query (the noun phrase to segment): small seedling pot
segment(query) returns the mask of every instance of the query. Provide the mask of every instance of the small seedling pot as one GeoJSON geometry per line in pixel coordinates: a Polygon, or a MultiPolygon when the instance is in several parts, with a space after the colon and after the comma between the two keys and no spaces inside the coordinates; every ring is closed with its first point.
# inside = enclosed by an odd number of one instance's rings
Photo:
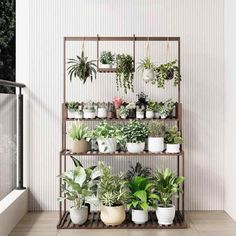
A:
{"type": "Polygon", "coordinates": [[[173,222],[175,215],[175,206],[173,205],[169,205],[169,207],[165,208],[164,207],[160,205],[160,207],[159,205],[156,211],[156,216],[158,220],[159,225],[169,225],[173,224],[173,222]]]}
{"type": "Polygon", "coordinates": [[[138,210],[132,209],[132,221],[136,224],[143,224],[147,222],[148,220],[148,211],[140,210],[138,210]]]}
{"type": "Polygon", "coordinates": [[[107,109],[105,108],[98,108],[98,113],[97,114],[98,118],[106,118],[107,116],[107,109]]]}
{"type": "Polygon", "coordinates": [[[160,118],[160,114],[157,112],[156,111],[154,117],[155,115],[155,119],[159,119],[160,118]]]}
{"type": "Polygon", "coordinates": [[[169,153],[179,153],[180,151],[180,144],[166,144],[166,152],[169,153]]]}
{"type": "Polygon", "coordinates": [[[75,118],[79,118],[79,114],[78,111],[74,110],[68,110],[68,118],[71,119],[75,118]]]}
{"type": "Polygon", "coordinates": [[[81,208],[74,207],[70,208],[70,217],[73,224],[81,225],[85,223],[87,221],[88,217],[88,207],[86,206],[84,206],[81,208]]]}
{"type": "Polygon", "coordinates": [[[154,112],[152,111],[146,111],[146,118],[149,119],[153,119],[154,117],[154,112]]]}
{"type": "Polygon", "coordinates": [[[136,111],[136,118],[139,119],[144,119],[144,112],[142,111],[136,111]]]}
{"type": "Polygon", "coordinates": [[[145,146],[145,142],[141,142],[143,143],[128,143],[126,144],[127,150],[129,153],[140,153],[144,151],[145,146]]]}
{"type": "Polygon", "coordinates": [[[87,119],[94,119],[96,116],[96,112],[91,111],[87,110],[84,110],[84,118],[87,119]]]}

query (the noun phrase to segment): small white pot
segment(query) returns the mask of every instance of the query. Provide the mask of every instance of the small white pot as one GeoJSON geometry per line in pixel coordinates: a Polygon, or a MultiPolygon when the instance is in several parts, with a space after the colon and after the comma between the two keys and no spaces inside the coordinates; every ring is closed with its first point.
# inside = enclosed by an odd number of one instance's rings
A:
{"type": "Polygon", "coordinates": [[[98,144],[99,152],[104,153],[114,153],[116,151],[117,147],[117,143],[115,138],[102,138],[97,140],[98,144]]]}
{"type": "Polygon", "coordinates": [[[78,112],[78,119],[83,119],[83,112],[78,112]]]}
{"type": "Polygon", "coordinates": [[[154,115],[156,119],[159,119],[160,117],[160,113],[156,112],[155,111],[155,115],[154,115]]]}
{"type": "Polygon", "coordinates": [[[154,69],[144,69],[143,72],[143,80],[146,82],[152,81],[154,78],[154,69]]]}
{"type": "Polygon", "coordinates": [[[166,144],[166,153],[179,153],[180,151],[180,144],[166,144]]]}
{"type": "Polygon", "coordinates": [[[164,138],[162,137],[148,137],[148,151],[154,153],[162,152],[164,149],[164,138]]]}
{"type": "Polygon", "coordinates": [[[87,119],[94,119],[96,117],[96,113],[95,112],[87,111],[89,110],[84,110],[84,118],[87,119]]]}
{"type": "Polygon", "coordinates": [[[132,209],[132,221],[136,224],[143,224],[147,222],[148,220],[148,211],[140,210],[138,210],[132,209]]]}
{"type": "Polygon", "coordinates": [[[168,115],[161,115],[161,119],[166,119],[168,115]]]}
{"type": "Polygon", "coordinates": [[[128,115],[120,115],[121,119],[126,119],[128,115]]]}
{"type": "Polygon", "coordinates": [[[105,108],[98,108],[98,113],[97,114],[98,118],[106,118],[107,116],[107,109],[105,108]]]}
{"type": "Polygon", "coordinates": [[[128,143],[126,144],[127,150],[128,152],[133,153],[139,153],[144,151],[145,146],[145,142],[141,142],[143,143],[128,143]]]}
{"type": "Polygon", "coordinates": [[[154,112],[152,111],[146,111],[146,118],[149,119],[153,119],[154,117],[154,112]]]}
{"type": "Polygon", "coordinates": [[[171,206],[167,208],[161,207],[163,206],[158,206],[157,210],[156,211],[156,216],[158,220],[158,223],[161,225],[169,225],[173,224],[173,222],[175,215],[175,206],[173,205],[169,205],[171,206]]]}
{"type": "Polygon", "coordinates": [[[84,206],[81,208],[74,207],[70,208],[70,217],[73,224],[76,224],[81,225],[85,223],[87,221],[88,217],[88,207],[86,206],[84,206]]]}
{"type": "Polygon", "coordinates": [[[78,117],[79,115],[78,111],[74,111],[70,110],[72,111],[68,110],[68,118],[73,118],[71,119],[76,118],[80,118],[78,117]]]}
{"type": "Polygon", "coordinates": [[[111,64],[101,64],[102,68],[108,68],[106,69],[111,68],[114,66],[111,64]]]}
{"type": "Polygon", "coordinates": [[[144,119],[144,112],[138,111],[136,111],[136,118],[139,119],[144,119]]]}

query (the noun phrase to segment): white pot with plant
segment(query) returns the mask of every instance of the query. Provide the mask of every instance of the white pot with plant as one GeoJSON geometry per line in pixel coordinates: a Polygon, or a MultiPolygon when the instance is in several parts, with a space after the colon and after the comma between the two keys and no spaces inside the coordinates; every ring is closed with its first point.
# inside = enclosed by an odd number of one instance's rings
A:
{"type": "Polygon", "coordinates": [[[71,119],[75,119],[79,118],[78,115],[79,103],[75,102],[68,102],[67,104],[66,102],[67,112],[67,118],[71,119]]]}
{"type": "Polygon", "coordinates": [[[128,152],[133,153],[139,153],[144,151],[145,145],[145,141],[148,135],[148,129],[146,124],[136,121],[131,121],[125,125],[121,128],[121,133],[126,143],[126,147],[128,152]]]}
{"type": "Polygon", "coordinates": [[[145,112],[145,110],[144,106],[138,107],[140,106],[137,106],[136,111],[136,118],[139,119],[144,119],[145,114],[144,110],[145,112]]]}
{"type": "Polygon", "coordinates": [[[169,127],[166,133],[165,141],[166,145],[166,152],[169,153],[179,153],[180,151],[180,144],[184,143],[183,142],[183,140],[181,136],[181,132],[179,131],[177,126],[171,126],[173,127],[169,127]]]}
{"type": "Polygon", "coordinates": [[[105,103],[103,103],[98,107],[97,116],[97,117],[102,119],[107,118],[107,108],[105,103]]]}
{"type": "Polygon", "coordinates": [[[127,197],[127,193],[126,182],[123,178],[122,176],[117,176],[112,173],[111,167],[106,166],[104,163],[100,163],[101,170],[102,174],[99,184],[98,189],[99,199],[102,204],[101,209],[101,219],[104,224],[113,226],[122,224],[126,217],[124,205],[127,197]]]}
{"type": "Polygon", "coordinates": [[[148,143],[148,151],[154,153],[162,152],[164,149],[164,140],[165,130],[165,126],[163,122],[153,122],[148,125],[149,132],[148,143]]]}
{"type": "Polygon", "coordinates": [[[69,210],[72,223],[80,225],[84,224],[88,218],[88,209],[87,204],[92,204],[96,206],[98,205],[98,199],[96,196],[97,182],[97,178],[101,175],[99,171],[93,167],[86,168],[86,169],[81,166],[76,166],[75,169],[64,173],[60,176],[59,176],[62,180],[61,188],[63,197],[58,198],[59,201],[63,201],[66,199],[73,202],[75,204],[69,210]]]}
{"type": "Polygon", "coordinates": [[[93,134],[93,138],[95,138],[97,140],[98,144],[99,152],[104,153],[114,153],[117,149],[117,140],[119,140],[119,137],[120,133],[119,128],[106,122],[102,122],[94,129],[93,134]]]}
{"type": "Polygon", "coordinates": [[[137,69],[137,70],[142,72],[142,76],[144,81],[147,82],[154,80],[155,76],[154,71],[154,67],[155,67],[153,63],[150,58],[151,57],[147,57],[142,60],[141,60],[137,69]]]}
{"type": "Polygon", "coordinates": [[[100,60],[101,65],[102,63],[102,68],[112,68],[115,60],[115,55],[111,53],[113,52],[110,51],[103,51],[102,53],[101,51],[100,60]]]}
{"type": "Polygon", "coordinates": [[[155,203],[157,198],[152,189],[153,189],[154,184],[152,183],[148,177],[136,176],[135,175],[128,183],[128,187],[130,191],[130,197],[128,198],[128,202],[127,206],[132,209],[132,221],[137,224],[143,224],[147,222],[148,220],[148,207],[156,207],[155,203]]]}
{"type": "Polygon", "coordinates": [[[127,107],[122,105],[120,108],[120,115],[121,119],[127,119],[128,115],[129,115],[129,111],[127,107]]]}
{"type": "Polygon", "coordinates": [[[149,100],[147,104],[146,111],[146,118],[149,119],[153,119],[154,117],[154,113],[156,105],[156,102],[151,100],[149,100]]]}
{"type": "Polygon", "coordinates": [[[156,172],[154,179],[155,183],[155,192],[159,203],[157,208],[156,213],[157,218],[160,225],[169,225],[173,224],[173,222],[175,215],[175,207],[172,203],[171,205],[172,199],[174,197],[178,197],[178,193],[182,193],[182,189],[180,187],[184,180],[184,177],[180,176],[177,176],[167,168],[163,171],[159,172],[160,171],[156,172]]]}
{"type": "Polygon", "coordinates": [[[171,114],[175,107],[175,103],[171,100],[173,99],[168,99],[165,103],[160,105],[160,109],[159,111],[161,119],[165,119],[171,114]]]}
{"type": "Polygon", "coordinates": [[[71,127],[68,132],[69,135],[72,140],[72,148],[71,152],[74,153],[86,153],[88,150],[88,143],[86,140],[88,137],[88,127],[84,125],[85,124],[78,122],[76,122],[72,124],[71,127]]]}
{"type": "Polygon", "coordinates": [[[94,119],[96,116],[96,111],[95,106],[93,102],[89,102],[85,104],[83,111],[84,115],[84,119],[94,119]]]}

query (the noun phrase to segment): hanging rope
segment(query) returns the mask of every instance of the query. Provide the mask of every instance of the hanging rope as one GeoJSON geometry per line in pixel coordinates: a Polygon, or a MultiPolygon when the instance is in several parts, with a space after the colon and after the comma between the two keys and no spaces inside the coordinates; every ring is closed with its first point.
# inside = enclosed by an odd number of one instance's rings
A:
{"type": "Polygon", "coordinates": [[[149,37],[148,36],[148,40],[146,48],[146,57],[151,59],[151,54],[149,41],[149,37]]]}
{"type": "Polygon", "coordinates": [[[165,56],[165,60],[167,63],[170,58],[170,47],[169,38],[167,38],[166,51],[165,56]]]}

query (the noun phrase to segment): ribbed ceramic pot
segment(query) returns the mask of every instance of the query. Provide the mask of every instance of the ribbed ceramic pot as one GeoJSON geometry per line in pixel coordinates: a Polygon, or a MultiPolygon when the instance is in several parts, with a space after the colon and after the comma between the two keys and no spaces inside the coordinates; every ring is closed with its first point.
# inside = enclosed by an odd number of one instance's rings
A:
{"type": "Polygon", "coordinates": [[[148,220],[148,211],[140,210],[138,210],[132,209],[132,221],[136,224],[143,224],[147,222],[148,220]]]}
{"type": "Polygon", "coordinates": [[[180,151],[180,144],[166,144],[166,152],[169,153],[179,153],[180,151]]]}
{"type": "Polygon", "coordinates": [[[169,205],[169,207],[165,208],[164,207],[160,205],[160,207],[159,205],[156,211],[156,214],[158,221],[159,224],[162,225],[169,225],[173,224],[173,222],[175,215],[175,206],[173,205],[169,205]]]}
{"type": "Polygon", "coordinates": [[[164,138],[162,137],[148,137],[148,151],[154,153],[162,152],[164,149],[164,138]]]}
{"type": "Polygon", "coordinates": [[[126,144],[127,150],[128,152],[133,153],[139,153],[144,151],[145,146],[145,142],[141,142],[143,143],[128,143],[126,144]]]}

